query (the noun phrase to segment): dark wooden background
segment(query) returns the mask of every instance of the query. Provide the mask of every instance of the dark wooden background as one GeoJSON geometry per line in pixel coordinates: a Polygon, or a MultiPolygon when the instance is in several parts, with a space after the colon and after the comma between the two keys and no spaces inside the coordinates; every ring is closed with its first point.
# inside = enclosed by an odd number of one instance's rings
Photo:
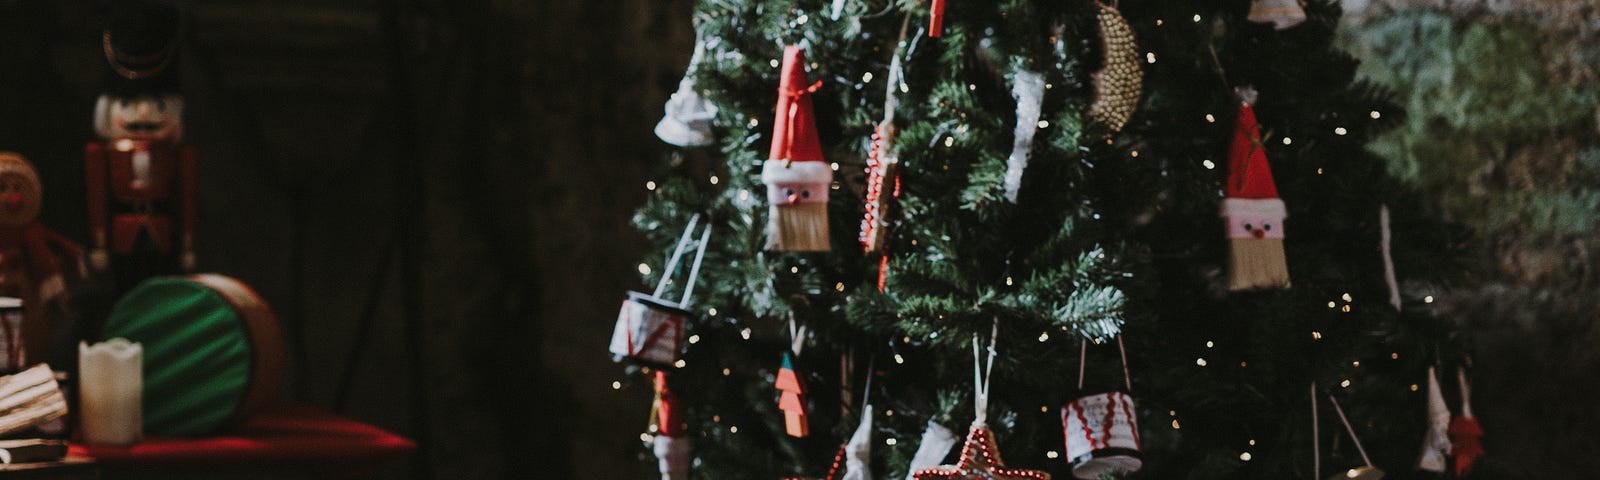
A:
{"type": "MultiPolygon", "coordinates": [[[[622,371],[607,360],[606,345],[621,293],[636,286],[640,244],[627,221],[646,194],[644,183],[669,152],[650,132],[691,51],[690,0],[351,0],[190,0],[181,65],[191,142],[200,146],[202,171],[198,253],[201,270],[233,275],[256,287],[284,320],[295,364],[283,397],[325,406],[417,439],[425,446],[417,461],[393,466],[388,478],[648,478],[637,439],[647,420],[650,392],[643,384],[612,390],[622,371]]],[[[1591,471],[1596,468],[1597,378],[1595,294],[1492,284],[1443,299],[1447,313],[1480,342],[1477,414],[1484,420],[1491,457],[1529,473],[1591,471]]],[[[91,136],[90,111],[106,74],[98,37],[104,3],[90,0],[0,0],[0,149],[22,152],[39,167],[45,186],[44,223],[82,241],[85,236],[81,148],[91,136]]]]}
{"type": "MultiPolygon", "coordinates": [[[[284,398],[324,405],[423,441],[424,455],[415,463],[394,466],[392,478],[528,478],[637,478],[638,433],[648,419],[648,390],[612,391],[621,371],[607,360],[606,345],[620,294],[635,285],[639,243],[627,220],[644,196],[647,172],[668,152],[650,131],[691,50],[690,0],[536,1],[221,0],[181,2],[189,21],[180,64],[188,108],[188,138],[201,149],[199,269],[233,275],[260,290],[285,324],[295,360],[284,398]]],[[[85,0],[0,0],[0,149],[20,151],[39,167],[46,191],[43,221],[75,239],[85,240],[81,145],[92,136],[89,112],[107,74],[99,42],[105,3],[85,0]]]]}

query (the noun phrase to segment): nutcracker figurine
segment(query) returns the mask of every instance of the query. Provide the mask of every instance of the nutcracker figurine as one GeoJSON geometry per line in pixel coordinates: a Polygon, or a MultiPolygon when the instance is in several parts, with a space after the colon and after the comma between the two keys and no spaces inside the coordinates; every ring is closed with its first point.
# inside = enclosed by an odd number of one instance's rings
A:
{"type": "Polygon", "coordinates": [[[113,269],[118,291],[125,291],[147,277],[194,270],[193,240],[196,206],[196,154],[192,146],[182,145],[183,98],[178,94],[174,69],[179,27],[178,11],[171,7],[132,1],[117,3],[101,39],[105,57],[114,73],[109,91],[98,99],[94,114],[94,127],[101,140],[89,143],[85,149],[86,188],[93,249],[89,258],[95,270],[113,269]]]}

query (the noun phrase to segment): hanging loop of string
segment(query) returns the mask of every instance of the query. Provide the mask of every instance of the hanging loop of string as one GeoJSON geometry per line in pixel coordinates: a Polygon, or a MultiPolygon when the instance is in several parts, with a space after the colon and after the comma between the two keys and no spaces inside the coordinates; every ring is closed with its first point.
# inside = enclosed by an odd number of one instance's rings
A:
{"type": "MultiPolygon", "coordinates": [[[[693,233],[700,222],[701,214],[696,214],[692,218],[680,238],[667,264],[664,268],[659,281],[651,296],[664,301],[663,297],[671,280],[676,274],[684,253],[690,244],[693,237],[693,233]]],[[[690,306],[694,289],[712,231],[712,225],[708,222],[698,242],[695,256],[685,283],[686,284],[683,296],[678,302],[679,306],[686,309],[690,306]]]]}
{"type": "Polygon", "coordinates": [[[972,341],[974,366],[974,395],[976,413],[975,424],[986,424],[990,380],[994,361],[997,351],[995,347],[998,334],[998,317],[994,317],[989,344],[987,351],[987,358],[986,365],[982,365],[978,334],[974,336],[972,341]]]}
{"type": "Polygon", "coordinates": [[[1376,468],[1365,451],[1351,424],[1334,396],[1330,393],[1328,397],[1341,421],[1346,429],[1353,443],[1366,466],[1370,468],[1376,468]]]}
{"type": "Polygon", "coordinates": [[[704,254],[708,244],[712,231],[713,225],[708,222],[700,238],[695,258],[692,264],[684,294],[680,304],[686,308],[690,305],[696,282],[699,273],[703,262],[704,254]]]}
{"type": "Polygon", "coordinates": [[[797,358],[803,349],[807,331],[807,327],[803,325],[798,325],[791,311],[789,318],[788,328],[791,335],[791,342],[790,349],[797,358]]]}
{"type": "MultiPolygon", "coordinates": [[[[1131,384],[1131,374],[1128,366],[1124,341],[1119,334],[1116,338],[1123,373],[1127,392],[1131,393],[1132,389],[1131,384]]],[[[1089,340],[1085,339],[1080,341],[1080,357],[1078,377],[1078,390],[1083,390],[1085,383],[1087,347],[1089,340]]]]}
{"type": "Polygon", "coordinates": [[[1320,471],[1320,443],[1319,424],[1317,390],[1315,382],[1310,386],[1311,398],[1312,429],[1313,443],[1313,479],[1321,478],[1320,471]]]}
{"type": "Polygon", "coordinates": [[[652,296],[659,297],[663,294],[684,252],[701,217],[698,213],[692,217],[680,238],[673,253],[664,269],[652,296]]]}

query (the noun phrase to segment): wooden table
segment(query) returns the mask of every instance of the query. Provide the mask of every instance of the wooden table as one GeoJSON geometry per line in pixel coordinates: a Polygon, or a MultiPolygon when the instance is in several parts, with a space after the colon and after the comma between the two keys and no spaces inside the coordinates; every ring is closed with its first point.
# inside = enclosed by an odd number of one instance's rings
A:
{"type": "Polygon", "coordinates": [[[151,437],[131,446],[71,445],[69,455],[92,457],[108,478],[117,478],[121,472],[147,474],[162,472],[222,474],[275,473],[310,475],[326,478],[373,478],[379,476],[387,465],[407,458],[417,450],[414,442],[379,428],[342,417],[318,407],[282,405],[268,408],[236,428],[218,435],[194,438],[151,437]]]}

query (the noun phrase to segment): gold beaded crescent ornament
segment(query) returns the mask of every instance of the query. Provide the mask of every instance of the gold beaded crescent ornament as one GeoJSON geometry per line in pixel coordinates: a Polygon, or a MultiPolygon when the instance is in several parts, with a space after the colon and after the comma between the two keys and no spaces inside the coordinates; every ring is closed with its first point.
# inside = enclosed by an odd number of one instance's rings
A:
{"type": "Polygon", "coordinates": [[[1132,28],[1115,7],[1099,2],[1097,16],[1104,58],[1101,69],[1091,74],[1095,98],[1088,112],[1091,119],[1105,125],[1112,132],[1120,131],[1137,107],[1141,94],[1143,73],[1140,68],[1137,47],[1132,28]]]}

